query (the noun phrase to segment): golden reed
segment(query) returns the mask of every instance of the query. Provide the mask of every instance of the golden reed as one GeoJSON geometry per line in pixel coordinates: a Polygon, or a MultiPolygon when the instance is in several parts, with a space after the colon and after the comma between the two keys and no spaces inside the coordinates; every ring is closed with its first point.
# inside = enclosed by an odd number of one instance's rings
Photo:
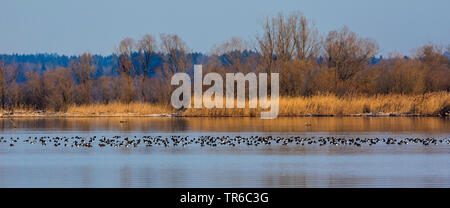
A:
{"type": "MultiPolygon", "coordinates": [[[[406,95],[395,95],[357,96],[350,96],[340,97],[330,94],[317,95],[309,97],[280,97],[279,116],[306,116],[310,115],[321,116],[340,116],[376,113],[380,115],[392,113],[392,114],[427,115],[438,115],[441,110],[450,106],[450,92],[435,92],[416,96],[406,95]]],[[[106,104],[73,105],[69,107],[66,114],[71,115],[83,115],[87,116],[106,115],[138,115],[161,114],[169,114],[176,111],[169,105],[135,102],[128,104],[117,102],[106,104]]],[[[260,108],[254,109],[246,108],[242,109],[236,108],[229,109],[225,108],[213,108],[209,109],[205,108],[198,109],[194,108],[190,108],[177,114],[183,116],[206,116],[210,117],[221,116],[259,116],[260,108]]]]}

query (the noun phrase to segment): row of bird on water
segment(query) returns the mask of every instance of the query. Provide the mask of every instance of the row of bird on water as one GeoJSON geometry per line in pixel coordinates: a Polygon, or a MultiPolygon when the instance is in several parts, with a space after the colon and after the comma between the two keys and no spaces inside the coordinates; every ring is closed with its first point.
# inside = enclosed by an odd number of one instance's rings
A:
{"type": "Polygon", "coordinates": [[[309,137],[295,136],[228,136],[198,136],[194,137],[177,135],[179,136],[148,136],[136,137],[138,136],[129,137],[115,136],[111,137],[101,136],[84,137],[76,136],[69,137],[63,136],[62,137],[56,136],[52,137],[48,136],[19,138],[21,137],[0,137],[0,143],[6,143],[13,148],[17,143],[34,144],[39,144],[43,146],[51,145],[56,147],[60,146],[69,147],[92,147],[96,146],[101,147],[135,147],[142,146],[149,147],[158,146],[169,147],[194,145],[215,147],[218,146],[229,146],[233,147],[238,145],[251,146],[284,145],[282,146],[293,145],[320,145],[318,146],[330,145],[341,146],[339,145],[355,146],[383,144],[388,145],[399,145],[416,144],[427,145],[450,144],[450,138],[404,138],[400,139],[392,138],[358,138],[346,138],[330,136],[313,136],[309,137]]]}

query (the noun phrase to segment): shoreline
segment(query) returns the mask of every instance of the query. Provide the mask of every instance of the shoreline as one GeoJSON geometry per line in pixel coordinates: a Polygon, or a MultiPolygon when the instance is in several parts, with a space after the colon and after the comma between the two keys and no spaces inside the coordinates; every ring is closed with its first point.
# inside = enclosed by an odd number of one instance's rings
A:
{"type": "MultiPolygon", "coordinates": [[[[132,113],[126,114],[84,114],[62,113],[49,113],[45,114],[29,113],[24,114],[4,114],[0,115],[0,119],[15,118],[105,118],[110,117],[147,118],[153,117],[154,118],[210,118],[214,117],[223,118],[259,118],[259,115],[215,115],[217,116],[209,115],[181,115],[174,113],[150,114],[136,114],[132,113]]],[[[380,112],[376,113],[347,114],[340,115],[332,114],[312,114],[290,115],[278,115],[278,117],[319,117],[378,117],[382,118],[391,117],[437,117],[448,118],[448,115],[444,116],[439,114],[419,114],[397,113],[385,113],[380,112]]]]}
{"type": "MultiPolygon", "coordinates": [[[[278,117],[449,117],[450,113],[450,92],[443,91],[418,95],[404,95],[398,94],[367,96],[349,96],[339,97],[333,94],[317,95],[306,97],[279,97],[278,117]]],[[[269,109],[255,108],[189,108],[182,110],[178,110],[167,104],[144,102],[135,102],[125,103],[117,101],[110,103],[97,103],[77,105],[69,105],[60,110],[50,109],[36,109],[31,106],[25,106],[9,109],[11,110],[0,110],[0,118],[25,117],[259,117],[261,112],[267,111],[269,109]]]]}

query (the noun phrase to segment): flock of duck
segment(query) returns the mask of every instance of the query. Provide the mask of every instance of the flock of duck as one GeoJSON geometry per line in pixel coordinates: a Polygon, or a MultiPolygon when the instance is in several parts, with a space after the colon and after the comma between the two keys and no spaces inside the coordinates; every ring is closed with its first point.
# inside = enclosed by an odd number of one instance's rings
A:
{"type": "Polygon", "coordinates": [[[169,147],[195,145],[203,147],[208,146],[214,147],[219,146],[228,146],[233,147],[238,145],[251,146],[284,145],[282,146],[293,145],[319,145],[317,146],[331,145],[342,146],[340,145],[355,146],[383,144],[388,145],[406,145],[408,144],[431,145],[445,144],[450,145],[450,138],[405,138],[401,139],[389,138],[344,138],[329,136],[323,137],[310,136],[312,137],[292,136],[251,136],[247,137],[243,136],[199,136],[195,137],[183,136],[148,136],[136,137],[138,136],[128,137],[116,136],[110,137],[102,136],[82,137],[78,136],[68,137],[64,136],[60,137],[51,137],[47,136],[22,138],[18,137],[11,137],[7,138],[2,136],[0,139],[0,144],[9,144],[10,148],[21,142],[28,144],[39,144],[43,146],[84,147],[89,148],[96,147],[139,147],[137,146],[152,147],[156,146],[169,147]]]}

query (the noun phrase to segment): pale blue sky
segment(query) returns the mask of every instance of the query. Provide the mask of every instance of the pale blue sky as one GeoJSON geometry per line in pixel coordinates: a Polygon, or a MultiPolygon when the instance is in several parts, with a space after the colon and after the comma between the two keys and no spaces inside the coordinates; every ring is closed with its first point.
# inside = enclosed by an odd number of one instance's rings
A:
{"type": "Polygon", "coordinates": [[[149,33],[159,37],[159,33],[177,33],[194,51],[208,52],[213,45],[235,36],[252,40],[260,30],[264,17],[282,12],[300,11],[314,21],[320,33],[324,35],[330,31],[346,25],[362,36],[373,38],[379,43],[381,55],[390,52],[410,53],[412,49],[429,42],[446,45],[450,43],[450,0],[421,1],[415,0],[374,0],[370,1],[360,0],[261,0],[257,1],[229,0],[214,1],[208,0],[175,1],[113,0],[38,0],[0,0],[0,53],[36,53],[45,52],[72,55],[88,52],[105,55],[110,54],[120,41],[127,36],[138,40],[143,34],[149,33]]]}

